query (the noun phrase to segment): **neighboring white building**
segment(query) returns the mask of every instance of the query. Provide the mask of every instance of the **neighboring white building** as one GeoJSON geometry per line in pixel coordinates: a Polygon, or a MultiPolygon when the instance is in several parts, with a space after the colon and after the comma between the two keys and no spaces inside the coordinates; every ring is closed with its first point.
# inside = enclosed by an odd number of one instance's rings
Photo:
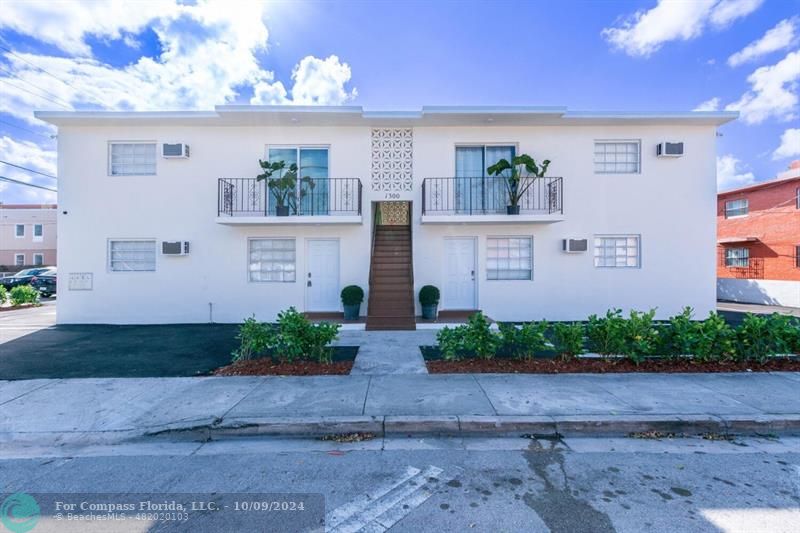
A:
{"type": "Polygon", "coordinates": [[[427,107],[415,112],[365,111],[358,107],[249,106],[225,105],[208,112],[38,112],[36,116],[59,127],[59,323],[140,323],[237,322],[250,315],[268,320],[290,305],[308,312],[340,311],[339,290],[350,283],[372,290],[371,309],[388,319],[407,315],[421,285],[434,284],[442,290],[441,310],[480,309],[497,320],[582,319],[613,307],[657,310],[663,318],[688,305],[704,316],[715,307],[715,131],[737,115],[729,112],[647,113],[586,113],[557,108],[505,107],[427,107]],[[545,178],[538,179],[520,202],[520,215],[507,215],[503,180],[484,176],[486,167],[500,158],[523,153],[552,162],[545,178]],[[301,175],[312,178],[298,185],[293,216],[276,216],[274,199],[255,176],[261,172],[258,159],[299,161],[301,175]],[[657,156],[657,145],[666,142],[684,143],[681,157],[657,156]],[[163,255],[163,242],[188,241],[187,255],[163,255]],[[567,253],[561,250],[564,239],[586,240],[587,251],[567,253]],[[183,157],[164,157],[164,150],[172,150],[183,157]],[[381,233],[390,224],[399,231],[381,233]]]}

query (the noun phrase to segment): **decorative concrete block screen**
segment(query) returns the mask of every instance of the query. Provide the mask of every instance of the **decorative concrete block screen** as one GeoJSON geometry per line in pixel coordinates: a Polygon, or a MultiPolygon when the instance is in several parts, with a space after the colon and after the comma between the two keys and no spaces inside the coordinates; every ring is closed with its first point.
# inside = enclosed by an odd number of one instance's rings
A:
{"type": "Polygon", "coordinates": [[[371,134],[371,148],[372,152],[371,171],[372,191],[411,191],[413,186],[412,158],[413,142],[413,133],[411,128],[373,128],[371,134]]]}

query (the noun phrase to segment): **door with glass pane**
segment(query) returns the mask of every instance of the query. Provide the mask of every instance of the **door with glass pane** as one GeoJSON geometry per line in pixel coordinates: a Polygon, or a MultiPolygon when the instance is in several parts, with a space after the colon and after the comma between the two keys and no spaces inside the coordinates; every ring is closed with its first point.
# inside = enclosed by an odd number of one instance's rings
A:
{"type": "Polygon", "coordinates": [[[498,177],[489,176],[486,169],[496,163],[501,159],[507,159],[510,163],[515,155],[515,146],[458,146],[456,150],[456,171],[455,204],[457,213],[493,213],[504,212],[507,204],[507,194],[504,176],[498,177]]]}
{"type": "MultiPolygon", "coordinates": [[[[293,164],[298,165],[297,181],[294,191],[291,192],[288,204],[290,209],[290,214],[297,215],[327,215],[329,211],[328,149],[311,147],[271,147],[269,151],[269,162],[284,161],[287,170],[293,164]]],[[[273,213],[276,200],[274,195],[268,190],[268,204],[273,213]]]]}

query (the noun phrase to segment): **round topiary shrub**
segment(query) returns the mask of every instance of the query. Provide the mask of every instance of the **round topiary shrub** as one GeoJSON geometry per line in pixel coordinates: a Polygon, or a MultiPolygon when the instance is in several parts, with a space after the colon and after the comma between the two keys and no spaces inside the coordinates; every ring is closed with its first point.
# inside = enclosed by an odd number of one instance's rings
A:
{"type": "Polygon", "coordinates": [[[438,305],[440,298],[440,292],[438,288],[434,286],[430,285],[426,285],[421,288],[419,294],[419,301],[422,306],[431,306],[438,305]]]}
{"type": "Polygon", "coordinates": [[[343,288],[341,292],[341,298],[343,305],[359,305],[363,302],[364,296],[364,292],[362,288],[356,285],[350,285],[343,288]]]}

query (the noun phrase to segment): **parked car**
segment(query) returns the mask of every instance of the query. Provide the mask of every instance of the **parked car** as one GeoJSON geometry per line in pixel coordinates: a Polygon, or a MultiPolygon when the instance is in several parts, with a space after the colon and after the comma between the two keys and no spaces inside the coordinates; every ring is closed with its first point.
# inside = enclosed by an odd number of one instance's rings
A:
{"type": "Polygon", "coordinates": [[[42,275],[46,272],[52,270],[55,274],[55,269],[52,267],[39,267],[22,270],[12,276],[3,278],[0,278],[0,284],[9,290],[15,286],[30,284],[32,278],[36,276],[42,275]]]}
{"type": "Polygon", "coordinates": [[[34,276],[30,279],[30,284],[39,291],[42,296],[49,297],[57,292],[57,269],[50,269],[42,273],[34,276]]]}

